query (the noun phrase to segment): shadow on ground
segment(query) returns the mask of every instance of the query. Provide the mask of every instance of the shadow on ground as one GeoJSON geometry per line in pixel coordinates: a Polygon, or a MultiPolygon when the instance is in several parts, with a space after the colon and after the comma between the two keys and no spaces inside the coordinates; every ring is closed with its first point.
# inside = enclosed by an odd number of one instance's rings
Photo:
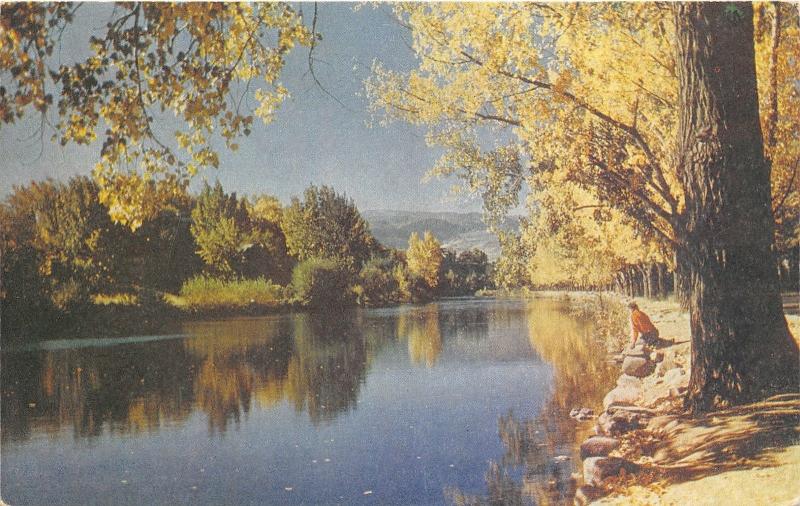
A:
{"type": "Polygon", "coordinates": [[[697,479],[729,470],[777,465],[776,452],[788,446],[800,443],[800,394],[788,394],[773,397],[764,401],[715,412],[699,418],[676,416],[663,416],[652,420],[648,428],[652,442],[650,446],[653,468],[662,480],[674,483],[697,479]]]}

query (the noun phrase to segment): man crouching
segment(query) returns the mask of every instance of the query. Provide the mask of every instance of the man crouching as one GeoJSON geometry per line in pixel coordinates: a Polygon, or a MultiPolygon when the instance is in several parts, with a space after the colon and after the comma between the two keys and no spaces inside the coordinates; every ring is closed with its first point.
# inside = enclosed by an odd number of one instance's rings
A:
{"type": "Polygon", "coordinates": [[[630,319],[631,327],[631,348],[635,347],[639,336],[645,344],[652,347],[656,346],[661,342],[658,329],[654,326],[649,317],[643,312],[639,308],[635,301],[628,304],[631,311],[630,319]]]}

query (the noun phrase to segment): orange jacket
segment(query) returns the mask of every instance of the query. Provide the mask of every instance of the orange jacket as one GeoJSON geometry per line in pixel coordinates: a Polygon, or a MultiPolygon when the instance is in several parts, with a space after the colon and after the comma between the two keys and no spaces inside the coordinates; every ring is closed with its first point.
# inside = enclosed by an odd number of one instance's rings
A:
{"type": "Polygon", "coordinates": [[[637,309],[631,312],[631,320],[632,338],[635,339],[641,334],[652,332],[657,330],[647,315],[639,309],[637,309]]]}

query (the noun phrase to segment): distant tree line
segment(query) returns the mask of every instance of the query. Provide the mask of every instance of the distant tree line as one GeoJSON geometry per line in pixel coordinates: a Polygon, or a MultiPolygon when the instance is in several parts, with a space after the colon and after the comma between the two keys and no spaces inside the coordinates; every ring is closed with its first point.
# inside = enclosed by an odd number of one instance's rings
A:
{"type": "Polygon", "coordinates": [[[470,294],[491,286],[492,265],[483,251],[474,250],[458,253],[444,248],[429,231],[422,238],[412,234],[407,252],[385,247],[376,240],[352,200],[335,192],[332,188],[311,186],[285,207],[274,197],[266,195],[246,198],[225,192],[220,184],[206,185],[196,197],[180,191],[161,199],[160,211],[134,231],[109,219],[109,209],[100,203],[98,185],[87,177],[75,177],[65,183],[49,180],[18,187],[0,204],[0,229],[2,329],[14,333],[43,322],[54,323],[65,317],[83,315],[101,305],[172,305],[191,310],[222,309],[236,310],[242,307],[291,304],[320,308],[350,304],[375,306],[470,294]]]}

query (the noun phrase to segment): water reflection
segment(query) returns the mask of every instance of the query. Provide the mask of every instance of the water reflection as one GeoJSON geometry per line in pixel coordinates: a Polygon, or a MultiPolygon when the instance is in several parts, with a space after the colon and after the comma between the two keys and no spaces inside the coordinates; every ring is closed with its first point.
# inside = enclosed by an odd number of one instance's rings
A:
{"type": "Polygon", "coordinates": [[[124,350],[112,347],[42,353],[30,352],[2,356],[2,441],[28,438],[32,432],[55,433],[66,427],[71,427],[75,437],[99,436],[105,429],[110,433],[133,433],[156,430],[166,421],[177,422],[184,420],[191,411],[193,374],[199,365],[197,358],[176,341],[167,341],[157,348],[149,345],[134,345],[124,350]]]}
{"type": "MultiPolygon", "coordinates": [[[[237,426],[250,411],[254,402],[265,408],[287,401],[299,412],[305,412],[313,423],[327,421],[354,407],[372,357],[397,333],[393,320],[379,319],[365,326],[359,314],[304,314],[266,319],[243,319],[185,324],[183,331],[189,338],[133,345],[3,354],[2,358],[3,412],[2,440],[28,439],[31,432],[55,432],[70,424],[76,437],[98,436],[106,429],[111,433],[135,433],[145,430],[157,430],[164,422],[181,423],[195,407],[206,413],[210,432],[225,432],[231,423],[237,426]]],[[[425,336],[436,324],[417,330],[413,342],[438,342],[437,350],[441,351],[441,335],[425,336]]],[[[425,350],[432,361],[436,357],[425,350]]]]}
{"type": "Polygon", "coordinates": [[[500,462],[491,462],[485,474],[488,492],[486,496],[473,496],[453,489],[448,493],[453,504],[499,504],[572,505],[575,492],[575,482],[571,477],[573,472],[579,471],[580,458],[577,444],[591,434],[593,424],[577,422],[568,416],[573,407],[597,407],[617,375],[605,359],[605,349],[592,338],[595,328],[591,320],[574,316],[570,311],[568,302],[551,299],[535,299],[528,302],[527,313],[530,345],[540,357],[554,366],[554,377],[541,412],[536,418],[520,418],[511,413],[498,418],[498,434],[506,451],[500,462]],[[511,479],[519,468],[523,472],[520,480],[511,479]]]}
{"type": "MultiPolygon", "coordinates": [[[[136,444],[143,447],[167,432],[179,449],[202,447],[206,441],[233,441],[243,437],[249,449],[264,452],[260,461],[283,462],[270,471],[276,475],[309,476],[307,462],[320,456],[302,455],[302,466],[286,454],[303,438],[349,441],[339,449],[341,462],[353,451],[347,472],[367,481],[357,496],[376,482],[391,483],[399,496],[374,497],[380,503],[398,502],[396,497],[418,497],[420,502],[440,502],[445,498],[460,504],[560,504],[571,496],[569,477],[577,460],[574,444],[590,424],[578,425],[567,416],[572,407],[597,404],[612,377],[603,359],[603,349],[591,343],[592,322],[577,320],[555,301],[509,301],[461,300],[414,306],[332,314],[299,314],[184,324],[182,332],[188,337],[84,348],[79,341],[58,348],[1,353],[3,478],[26,476],[8,457],[11,447],[17,459],[46,467],[30,449],[44,435],[53,449],[67,447],[60,440],[88,441],[94,446],[110,445],[118,435],[140,435],[136,444]],[[195,428],[208,431],[209,438],[198,438],[195,428]],[[421,374],[420,368],[431,369],[432,374],[421,374]],[[574,460],[554,459],[563,454],[574,460]]],[[[252,503],[283,502],[284,484],[275,491],[242,485],[252,503]]],[[[181,456],[162,455],[143,452],[152,461],[176,462],[165,474],[183,472],[181,456]]],[[[223,463],[246,457],[225,455],[223,444],[201,450],[223,463]]],[[[339,486],[338,473],[309,477],[310,481],[325,479],[339,486]]],[[[298,502],[315,502],[322,496],[295,494],[298,502]]],[[[233,479],[225,468],[219,470],[221,485],[233,479]]],[[[103,454],[114,463],[119,457],[110,449],[103,454]]],[[[90,467],[105,465],[90,455],[90,467]]],[[[20,484],[16,494],[29,493],[20,484]]]]}
{"type": "Polygon", "coordinates": [[[439,320],[440,314],[438,304],[429,304],[418,308],[409,308],[399,314],[397,320],[397,334],[399,339],[407,340],[409,357],[413,364],[425,365],[429,368],[433,367],[442,351],[442,337],[439,320]]]}

